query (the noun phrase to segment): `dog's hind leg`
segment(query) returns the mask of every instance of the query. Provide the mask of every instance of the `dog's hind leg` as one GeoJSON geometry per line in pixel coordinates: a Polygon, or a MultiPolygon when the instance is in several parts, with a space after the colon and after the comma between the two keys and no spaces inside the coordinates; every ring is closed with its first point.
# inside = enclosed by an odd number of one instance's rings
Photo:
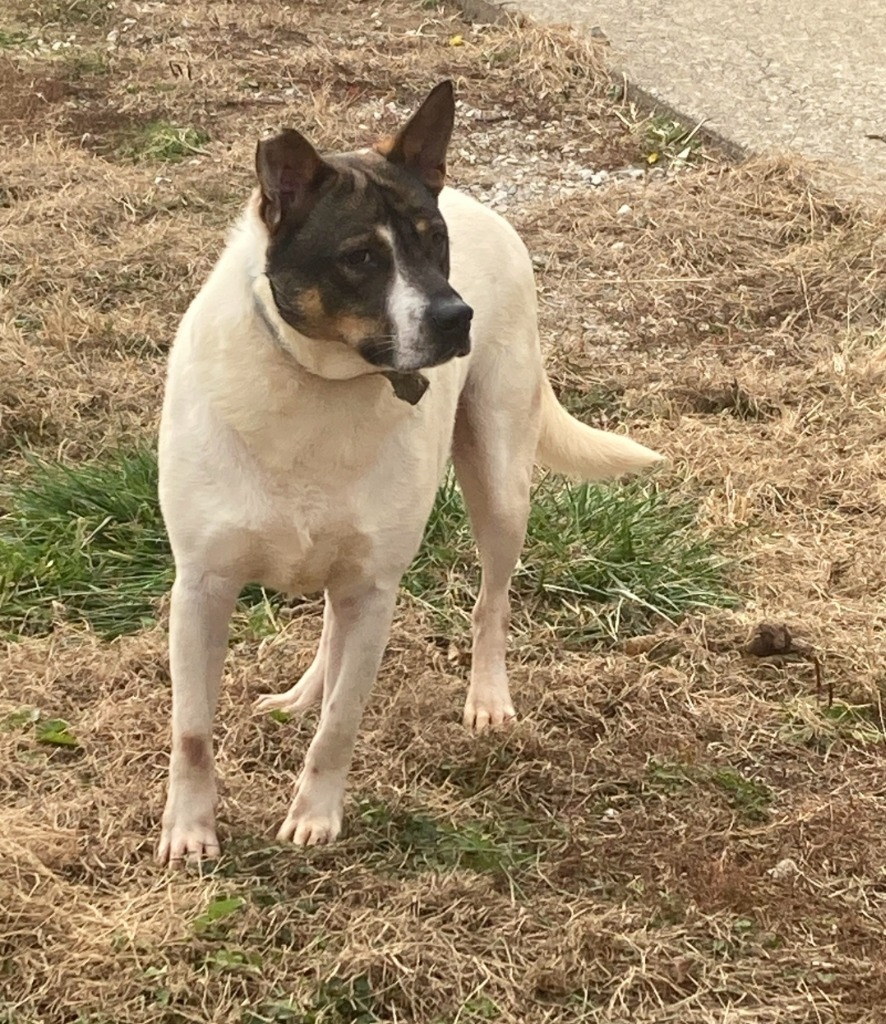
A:
{"type": "Polygon", "coordinates": [[[278,834],[280,841],[292,840],[296,845],[312,845],[334,841],[340,831],[345,784],[364,707],[376,677],[388,636],[396,599],[397,586],[365,585],[356,590],[327,593],[329,635],[321,717],[316,733],[308,749],[289,812],[278,834]]]}
{"type": "Polygon", "coordinates": [[[178,571],[172,591],[170,614],[170,665],[172,680],[172,748],[167,799],[156,856],[159,863],[217,857],[219,853],[215,822],[217,796],[212,741],[212,722],[216,709],[219,685],[227,648],[228,625],[240,587],[229,580],[208,574],[178,571]]]}
{"type": "Polygon", "coordinates": [[[324,679],[328,657],[329,639],[331,630],[329,601],[327,597],[324,607],[323,624],[321,636],[316,654],[311,664],[293,686],[283,693],[261,695],[256,701],[253,708],[254,713],[264,713],[276,710],[297,713],[305,711],[319,704],[323,695],[324,679]]]}
{"type": "Polygon", "coordinates": [[[468,508],[482,568],[481,587],[473,612],[473,637],[471,679],[463,716],[466,728],[480,733],[485,727],[502,725],[514,717],[505,662],[510,611],[509,584],[524,542],[529,511],[530,484],[538,431],[538,405],[531,386],[504,397],[494,391],[501,369],[480,375],[480,385],[467,384],[457,416],[453,448],[453,462],[468,508]]]}

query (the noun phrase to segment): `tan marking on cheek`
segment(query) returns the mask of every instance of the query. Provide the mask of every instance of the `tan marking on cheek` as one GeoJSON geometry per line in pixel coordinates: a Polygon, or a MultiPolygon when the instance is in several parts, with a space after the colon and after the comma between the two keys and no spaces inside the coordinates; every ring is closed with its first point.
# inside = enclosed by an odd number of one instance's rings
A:
{"type": "Polygon", "coordinates": [[[415,225],[418,232],[421,233],[426,233],[429,228],[429,223],[425,218],[421,218],[417,220],[415,225]]]}
{"type": "Polygon", "coordinates": [[[345,314],[329,322],[334,325],[336,336],[350,345],[356,347],[370,336],[381,333],[380,327],[377,321],[371,318],[358,316],[351,314],[345,314]]]}
{"type": "Polygon", "coordinates": [[[183,756],[190,767],[200,770],[208,770],[211,766],[211,757],[208,740],[204,737],[196,734],[186,733],[180,739],[180,748],[183,756]]]}
{"type": "Polygon", "coordinates": [[[298,301],[301,312],[306,319],[313,321],[319,321],[325,318],[325,313],[320,292],[318,288],[313,288],[300,294],[298,301]]]}

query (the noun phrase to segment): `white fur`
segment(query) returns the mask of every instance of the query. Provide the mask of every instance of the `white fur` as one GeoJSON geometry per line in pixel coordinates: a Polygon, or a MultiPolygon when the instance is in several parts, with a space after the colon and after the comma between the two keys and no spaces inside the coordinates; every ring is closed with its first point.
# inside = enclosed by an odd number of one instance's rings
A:
{"type": "MultiPolygon", "coordinates": [[[[451,236],[452,286],[474,310],[471,355],[425,371],[431,386],[416,407],[396,399],[388,381],[343,343],[307,340],[276,315],[262,271],[268,237],[252,199],[224,252],[182,320],[171,355],[160,434],[160,497],[178,571],[171,604],[170,653],[173,682],[173,743],[169,792],[158,856],[161,861],[216,854],[211,728],[227,639],[227,623],[240,588],[251,581],[292,592],[326,591],[323,635],[316,659],[300,681],[284,694],[263,698],[258,707],[298,710],[322,701],[321,718],[280,837],[307,844],[333,840],[339,831],[345,780],[362,712],[385,645],[400,578],[415,554],[456,436],[454,457],[477,537],[484,577],[474,616],[474,658],[464,721],[475,730],[514,716],[504,665],[509,580],[523,540],[532,465],[538,453],[562,471],[589,477],[640,469],[659,457],[627,439],[584,428],[560,409],[544,375],[537,334],[534,280],[526,249],[505,220],[468,197],[445,188],[439,201],[451,236]]],[[[401,330],[412,331],[418,310],[405,282],[391,292],[391,310],[401,330]]]]}
{"type": "Polygon", "coordinates": [[[391,231],[386,227],[379,227],[378,233],[391,249],[394,266],[394,275],[387,302],[388,312],[396,333],[397,369],[409,370],[417,368],[420,364],[420,338],[421,324],[427,310],[428,302],[427,297],[410,283],[398,247],[391,231]]]}

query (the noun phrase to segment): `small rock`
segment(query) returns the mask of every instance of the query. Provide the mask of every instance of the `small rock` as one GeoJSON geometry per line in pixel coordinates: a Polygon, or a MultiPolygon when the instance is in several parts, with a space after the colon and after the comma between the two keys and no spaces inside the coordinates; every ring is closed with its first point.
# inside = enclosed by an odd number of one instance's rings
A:
{"type": "Polygon", "coordinates": [[[776,880],[784,880],[800,874],[800,869],[796,861],[792,858],[788,857],[781,860],[772,868],[766,873],[776,880]]]}

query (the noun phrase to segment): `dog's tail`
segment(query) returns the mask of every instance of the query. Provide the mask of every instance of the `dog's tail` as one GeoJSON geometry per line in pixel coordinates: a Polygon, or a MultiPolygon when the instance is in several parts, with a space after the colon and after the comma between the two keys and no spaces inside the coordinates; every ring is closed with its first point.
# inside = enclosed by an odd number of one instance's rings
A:
{"type": "Polygon", "coordinates": [[[591,428],[571,416],[560,404],[545,374],[542,383],[541,412],[541,427],[536,456],[536,460],[540,465],[571,477],[586,480],[600,480],[637,472],[662,460],[663,456],[626,437],[591,428]]]}

